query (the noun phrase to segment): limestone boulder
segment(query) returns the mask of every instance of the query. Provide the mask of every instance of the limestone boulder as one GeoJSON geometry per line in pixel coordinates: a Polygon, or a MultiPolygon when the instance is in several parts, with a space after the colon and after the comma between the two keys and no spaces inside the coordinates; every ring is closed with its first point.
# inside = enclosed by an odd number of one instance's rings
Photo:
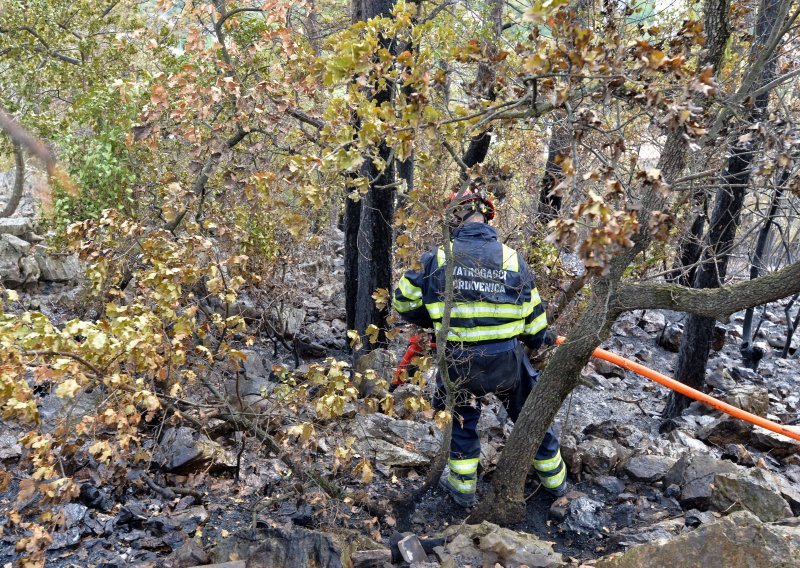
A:
{"type": "Polygon", "coordinates": [[[445,532],[448,542],[445,549],[456,561],[459,566],[471,565],[475,566],[495,566],[500,565],[506,568],[519,568],[526,566],[533,568],[550,568],[562,565],[561,555],[553,551],[553,543],[541,540],[529,533],[517,532],[488,522],[484,522],[479,525],[461,525],[452,527],[445,532]]]}
{"type": "Polygon", "coordinates": [[[741,511],[673,538],[631,548],[623,554],[602,558],[594,565],[598,568],[650,568],[656,566],[686,567],[713,566],[723,566],[727,568],[750,568],[754,567],[795,568],[800,558],[800,527],[764,523],[752,513],[741,511]]]}
{"type": "Polygon", "coordinates": [[[22,237],[25,233],[33,232],[34,224],[31,218],[27,217],[4,217],[0,219],[0,234],[7,234],[19,237],[22,237]]]}
{"type": "Polygon", "coordinates": [[[383,414],[378,413],[369,415],[356,415],[351,433],[356,439],[355,446],[361,454],[385,466],[419,466],[427,464],[434,458],[441,445],[441,432],[433,426],[408,420],[397,420],[383,414]]]}
{"type": "Polygon", "coordinates": [[[31,262],[30,254],[32,246],[25,241],[11,234],[0,234],[0,279],[5,286],[16,287],[28,283],[36,282],[39,277],[35,261],[31,262]]]}
{"type": "Polygon", "coordinates": [[[34,257],[41,274],[40,279],[44,281],[57,282],[72,282],[79,278],[81,271],[81,267],[77,257],[70,254],[58,254],[48,253],[46,247],[39,245],[34,249],[34,257]]]}
{"type": "Polygon", "coordinates": [[[650,483],[663,479],[666,474],[677,461],[677,459],[668,456],[646,455],[637,455],[630,459],[623,469],[628,474],[630,478],[639,481],[650,483]]]}
{"type": "Polygon", "coordinates": [[[231,404],[241,409],[256,408],[266,408],[270,403],[268,396],[275,388],[277,384],[271,377],[270,372],[266,369],[261,354],[252,350],[244,350],[245,358],[242,362],[237,372],[232,372],[225,385],[226,393],[231,404]]]}
{"type": "Polygon", "coordinates": [[[189,473],[201,470],[209,467],[213,469],[227,469],[236,467],[236,458],[222,446],[218,443],[213,441],[206,436],[188,427],[171,427],[164,431],[159,445],[154,454],[154,461],[160,465],[165,471],[177,473],[189,473]]]}
{"type": "Polygon", "coordinates": [[[680,495],[679,500],[684,509],[693,508],[701,510],[707,510],[711,501],[713,482],[717,474],[732,473],[739,471],[739,467],[730,461],[720,460],[708,455],[687,452],[670,468],[664,479],[664,486],[676,485],[680,487],[680,495]]]}
{"type": "Polygon", "coordinates": [[[754,514],[763,521],[768,522],[780,520],[792,516],[792,510],[786,500],[781,496],[777,481],[772,474],[759,468],[753,468],[746,471],[719,474],[714,477],[711,496],[711,506],[717,510],[723,512],[735,511],[744,509],[754,514]]]}
{"type": "Polygon", "coordinates": [[[615,469],[620,460],[617,445],[609,440],[598,438],[581,442],[576,449],[576,455],[579,457],[581,470],[586,473],[592,476],[597,476],[609,474],[615,469]]]}
{"type": "Polygon", "coordinates": [[[766,388],[753,385],[740,385],[731,389],[721,397],[723,401],[727,403],[762,417],[766,417],[769,407],[769,393],[766,388]]]}

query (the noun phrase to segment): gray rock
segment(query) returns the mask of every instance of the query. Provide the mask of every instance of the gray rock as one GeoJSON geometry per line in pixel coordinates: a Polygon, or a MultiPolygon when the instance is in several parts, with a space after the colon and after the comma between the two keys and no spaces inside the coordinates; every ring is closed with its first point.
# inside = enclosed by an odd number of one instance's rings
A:
{"type": "Polygon", "coordinates": [[[730,460],[737,464],[749,467],[755,466],[756,461],[752,454],[741,444],[729,444],[723,449],[722,457],[730,460]]]}
{"type": "Polygon", "coordinates": [[[270,379],[270,372],[266,369],[261,354],[252,350],[244,350],[245,358],[238,373],[233,372],[225,384],[225,390],[231,404],[241,409],[262,409],[267,407],[272,403],[266,398],[275,388],[277,383],[270,379]]]}
{"type": "Polygon", "coordinates": [[[668,440],[673,443],[680,445],[695,451],[696,452],[703,452],[707,451],[707,447],[704,443],[682,430],[678,429],[671,431],[668,435],[668,440]]]}
{"type": "Polygon", "coordinates": [[[593,476],[605,475],[611,473],[617,465],[619,461],[619,456],[617,447],[612,441],[599,438],[598,439],[586,440],[577,445],[576,455],[581,467],[581,470],[593,476]]]}
{"type": "Polygon", "coordinates": [[[584,382],[589,386],[593,388],[602,390],[609,389],[613,387],[612,383],[604,376],[598,373],[589,373],[581,377],[584,382]]]}
{"type": "Polygon", "coordinates": [[[758,383],[762,382],[762,377],[754,370],[744,367],[731,367],[729,370],[731,376],[734,381],[738,383],[758,383]]]}
{"type": "Polygon", "coordinates": [[[586,493],[579,491],[573,490],[554,500],[549,509],[548,514],[548,518],[560,522],[564,520],[567,514],[570,503],[576,499],[587,496],[586,493]]]}
{"type": "Polygon", "coordinates": [[[712,490],[712,485],[715,475],[725,473],[733,473],[739,470],[738,466],[728,461],[720,460],[708,455],[701,454],[685,453],[668,472],[664,479],[664,486],[675,484],[681,486],[681,495],[679,501],[684,508],[696,508],[700,510],[706,510],[710,505],[712,490]]]}
{"type": "Polygon", "coordinates": [[[263,320],[264,312],[254,299],[251,298],[242,293],[230,307],[229,311],[229,315],[239,315],[246,320],[253,321],[263,320]]]}
{"type": "Polygon", "coordinates": [[[391,564],[392,558],[392,554],[390,550],[386,549],[375,549],[377,550],[354,551],[350,556],[354,568],[383,568],[386,563],[391,564]]]}
{"type": "Polygon", "coordinates": [[[715,420],[709,424],[700,428],[697,433],[697,437],[701,440],[714,445],[723,447],[729,444],[735,444],[747,441],[753,427],[750,423],[730,417],[726,415],[715,420]]]}
{"type": "Polygon", "coordinates": [[[755,516],[747,512],[737,512],[708,525],[704,525],[693,531],[684,533],[665,542],[660,542],[634,547],[622,554],[603,558],[596,563],[597,568],[650,568],[655,566],[686,567],[723,566],[727,568],[748,568],[759,567],[782,568],[796,568],[800,554],[800,528],[763,523],[755,516]]]}
{"type": "Polygon", "coordinates": [[[638,359],[643,363],[647,364],[652,362],[654,358],[652,351],[646,348],[642,348],[637,350],[634,355],[638,359]]]}
{"type": "Polygon", "coordinates": [[[592,362],[598,374],[607,377],[624,377],[625,373],[625,370],[618,366],[604,360],[597,359],[592,362]]]}
{"type": "Polygon", "coordinates": [[[397,358],[393,351],[386,349],[376,349],[358,358],[355,365],[355,371],[364,375],[370,370],[373,370],[379,378],[390,381],[397,364],[397,358]]]}
{"type": "Polygon", "coordinates": [[[445,548],[447,552],[455,558],[458,566],[472,565],[481,566],[493,566],[499,564],[507,568],[519,568],[523,566],[546,568],[561,566],[561,555],[553,551],[553,543],[541,540],[529,533],[513,531],[484,521],[479,525],[457,525],[447,529],[445,535],[449,541],[445,548]]]}
{"type": "Polygon", "coordinates": [[[4,285],[14,287],[37,281],[31,275],[32,267],[29,260],[22,262],[29,254],[31,250],[31,245],[15,236],[8,234],[2,234],[0,237],[0,279],[4,285]]]}
{"type": "Polygon", "coordinates": [[[724,368],[720,369],[719,368],[708,373],[707,374],[705,380],[706,384],[720,391],[726,392],[736,387],[735,381],[730,377],[730,373],[724,368]]]}
{"type": "Polygon", "coordinates": [[[658,337],[657,342],[658,345],[668,351],[676,353],[679,351],[681,341],[683,333],[682,327],[677,324],[669,324],[658,337]]]}
{"type": "Polygon", "coordinates": [[[33,224],[32,219],[25,217],[2,217],[0,220],[0,234],[7,234],[19,237],[28,232],[33,231],[33,224]]]}
{"type": "Polygon", "coordinates": [[[412,533],[400,540],[397,544],[400,553],[403,560],[410,563],[423,562],[427,560],[427,556],[418,537],[412,533]]]}
{"type": "Polygon", "coordinates": [[[562,525],[566,529],[579,534],[591,533],[600,530],[606,523],[606,518],[602,515],[603,505],[604,504],[587,496],[582,496],[569,502],[566,515],[562,525]]]}
{"type": "Polygon", "coordinates": [[[378,413],[369,415],[357,415],[351,432],[356,438],[356,447],[360,453],[386,466],[418,466],[430,463],[441,445],[441,432],[431,425],[407,420],[397,420],[383,414],[378,413]]]}
{"type": "Polygon", "coordinates": [[[769,407],[769,392],[766,388],[753,385],[741,385],[735,387],[724,394],[721,398],[723,401],[736,407],[759,416],[766,417],[769,407]]]}
{"type": "Polygon", "coordinates": [[[691,509],[685,513],[685,525],[694,528],[699,526],[702,524],[710,524],[716,520],[714,513],[707,511],[702,512],[695,509],[691,509]]]}
{"type": "Polygon", "coordinates": [[[41,274],[40,278],[44,281],[57,282],[70,282],[75,281],[79,278],[81,271],[81,267],[77,257],[70,254],[52,254],[48,253],[45,247],[40,245],[35,248],[34,253],[34,257],[41,274]]]}
{"type": "Polygon", "coordinates": [[[277,315],[277,321],[281,334],[286,337],[292,338],[300,332],[303,323],[306,317],[306,309],[298,308],[291,306],[285,306],[277,315]]]}
{"type": "Polygon", "coordinates": [[[206,436],[188,427],[170,427],[164,433],[154,455],[154,461],[169,472],[177,472],[186,473],[199,470],[207,467],[218,468],[232,468],[236,466],[236,458],[219,444],[211,440],[206,436]]]}
{"type": "Polygon", "coordinates": [[[787,502],[795,516],[800,516],[800,483],[790,481],[782,475],[772,472],[771,471],[771,476],[774,483],[774,487],[787,502]]]}
{"type": "Polygon", "coordinates": [[[750,438],[751,444],[758,449],[770,452],[771,455],[781,458],[784,458],[800,452],[800,441],[795,440],[757,426],[753,428],[750,438]]]}
{"type": "Polygon", "coordinates": [[[620,546],[628,547],[645,544],[661,540],[667,539],[679,533],[684,528],[684,521],[681,517],[674,519],[668,519],[650,526],[642,527],[633,527],[624,529],[614,534],[611,538],[611,542],[620,546]]]}
{"type": "Polygon", "coordinates": [[[35,258],[31,256],[24,256],[19,261],[19,266],[20,272],[26,283],[32,283],[38,281],[42,275],[40,267],[35,258]]]}
{"type": "Polygon", "coordinates": [[[64,506],[63,511],[64,526],[68,529],[82,522],[85,517],[88,510],[88,507],[79,503],[70,503],[64,506]]]}
{"type": "Polygon", "coordinates": [[[649,455],[637,455],[630,459],[623,469],[633,480],[651,483],[663,479],[666,474],[677,461],[675,458],[665,456],[649,455]]]}
{"type": "Polygon", "coordinates": [[[743,472],[717,474],[714,478],[711,499],[711,505],[717,510],[723,512],[742,510],[748,510],[766,522],[776,521],[793,515],[789,505],[774,488],[778,484],[771,474],[759,468],[753,468],[743,472]]]}
{"type": "Polygon", "coordinates": [[[350,563],[345,560],[345,547],[335,536],[294,526],[288,527],[273,527],[244,531],[219,540],[211,555],[213,562],[221,563],[236,559],[244,560],[246,568],[284,568],[290,566],[300,568],[342,568],[350,563]]]}
{"type": "Polygon", "coordinates": [[[453,557],[459,566],[474,565],[479,567],[482,563],[483,554],[476,546],[472,539],[465,534],[456,534],[447,544],[445,548],[446,552],[453,557]]]}
{"type": "Polygon", "coordinates": [[[16,436],[11,431],[0,432],[0,461],[17,458],[21,455],[22,451],[21,445],[19,443],[16,436]]]}
{"type": "Polygon", "coordinates": [[[625,483],[617,477],[606,475],[595,477],[592,482],[612,494],[617,494],[622,493],[625,489],[625,483]]]}
{"type": "Polygon", "coordinates": [[[53,429],[69,414],[70,419],[76,423],[80,421],[83,417],[93,415],[100,411],[99,408],[106,396],[104,387],[97,387],[90,391],[81,390],[72,399],[63,399],[53,394],[44,397],[39,406],[39,414],[43,429],[48,432],[53,429]]]}

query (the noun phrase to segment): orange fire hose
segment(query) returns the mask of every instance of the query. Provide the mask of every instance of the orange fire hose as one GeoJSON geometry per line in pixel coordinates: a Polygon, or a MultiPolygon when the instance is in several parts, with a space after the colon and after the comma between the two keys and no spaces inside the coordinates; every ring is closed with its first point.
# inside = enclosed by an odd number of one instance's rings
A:
{"type": "MultiPolygon", "coordinates": [[[[683,395],[703,403],[724,413],[782,435],[800,441],[800,430],[795,430],[733,406],[690,387],[653,370],[605,350],[598,348],[593,352],[593,356],[634,372],[644,377],[652,380],[683,395]]],[[[559,336],[556,343],[561,344],[566,340],[563,336],[559,336]]]]}

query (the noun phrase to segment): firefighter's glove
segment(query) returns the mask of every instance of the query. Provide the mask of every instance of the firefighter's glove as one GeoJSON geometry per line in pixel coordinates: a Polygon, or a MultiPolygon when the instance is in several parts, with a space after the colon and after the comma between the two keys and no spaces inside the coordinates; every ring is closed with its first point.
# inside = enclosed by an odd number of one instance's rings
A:
{"type": "Polygon", "coordinates": [[[545,331],[543,343],[544,346],[552,346],[556,345],[556,341],[558,336],[556,332],[551,328],[547,328],[545,331]]]}

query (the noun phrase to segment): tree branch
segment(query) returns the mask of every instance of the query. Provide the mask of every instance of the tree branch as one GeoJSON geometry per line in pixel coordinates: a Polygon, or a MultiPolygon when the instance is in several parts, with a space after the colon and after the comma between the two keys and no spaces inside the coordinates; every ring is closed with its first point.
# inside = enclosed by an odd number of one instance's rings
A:
{"type": "Polygon", "coordinates": [[[12,193],[7,203],[0,214],[0,217],[11,217],[17,209],[23,193],[25,177],[25,161],[22,146],[18,143],[14,141],[13,148],[15,159],[15,179],[12,193]]]}
{"type": "Polygon", "coordinates": [[[220,32],[222,27],[227,20],[231,17],[239,13],[246,12],[263,12],[263,9],[259,8],[247,7],[237,8],[229,11],[222,15],[218,22],[215,25],[215,29],[218,34],[220,32]]]}
{"type": "Polygon", "coordinates": [[[616,294],[614,310],[620,312],[641,309],[665,309],[691,313],[725,322],[731,314],[744,309],[779,300],[800,292],[800,260],[773,273],[754,279],[713,289],[694,289],[668,283],[622,284],[616,294]]]}
{"type": "Polygon", "coordinates": [[[25,351],[24,354],[32,356],[59,357],[64,357],[73,359],[83,365],[91,371],[97,378],[101,378],[103,376],[103,372],[95,366],[87,361],[79,355],[70,352],[39,350],[34,350],[30,351],[25,351]]]}

